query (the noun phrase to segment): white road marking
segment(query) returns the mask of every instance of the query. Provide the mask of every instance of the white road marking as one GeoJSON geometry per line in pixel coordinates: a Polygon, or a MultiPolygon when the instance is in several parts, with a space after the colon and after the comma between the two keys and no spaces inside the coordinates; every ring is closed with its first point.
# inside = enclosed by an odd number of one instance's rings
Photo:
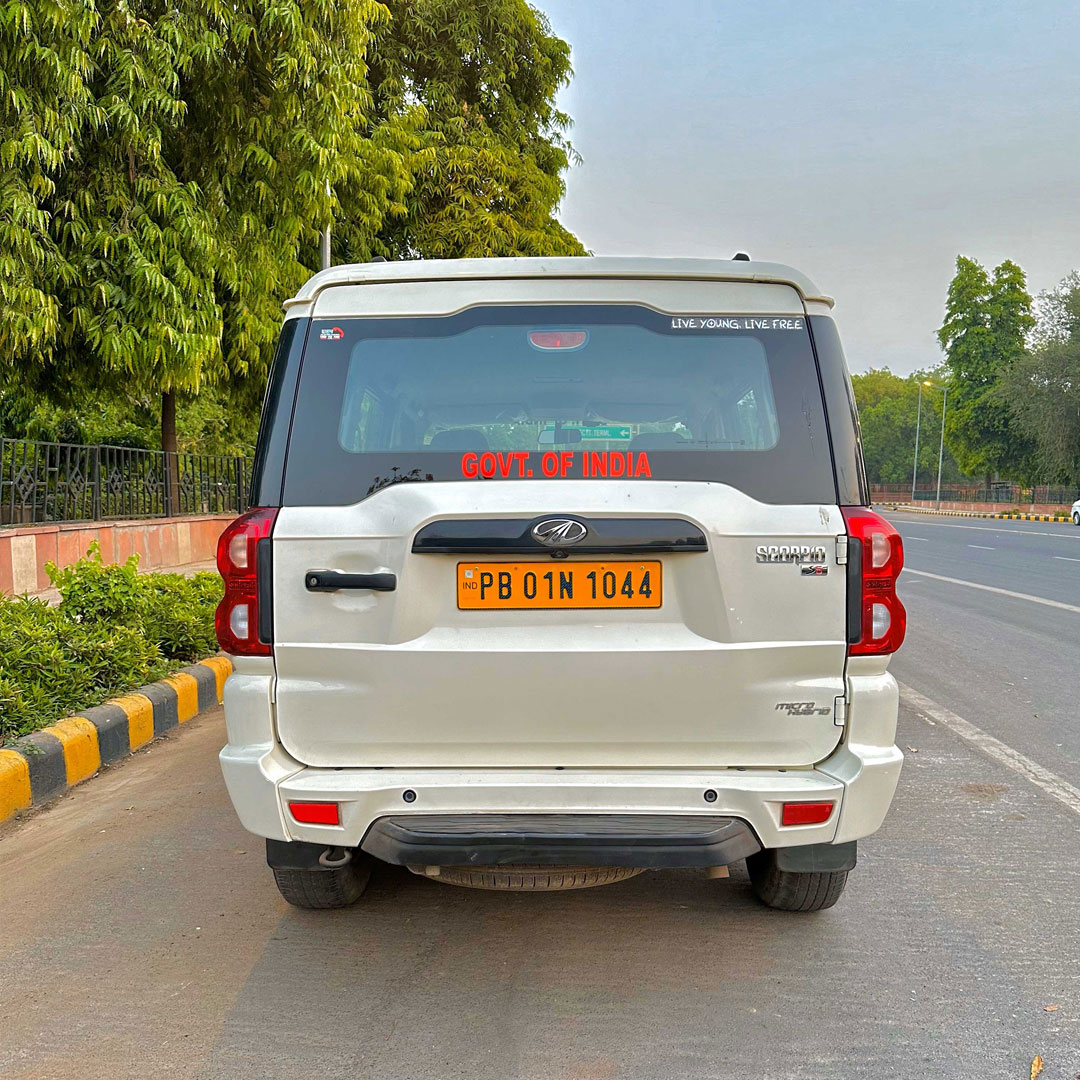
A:
{"type": "Polygon", "coordinates": [[[1059,556],[1055,556],[1051,558],[1053,558],[1061,561],[1065,561],[1080,562],[1080,558],[1063,557],[1059,556]]]}
{"type": "Polygon", "coordinates": [[[904,684],[900,684],[900,696],[905,703],[938,723],[944,725],[992,758],[1006,765],[1080,816],[1080,790],[1063,779],[973,724],[904,684]]]}
{"type": "Polygon", "coordinates": [[[915,569],[905,566],[902,572],[916,575],[948,583],[955,584],[1023,600],[1075,613],[1080,614],[1080,607],[1062,602],[960,579],[953,578],[915,569]]]}
{"type": "Polygon", "coordinates": [[[923,542],[930,542],[928,538],[910,536],[904,538],[905,542],[913,540],[923,542]]]}
{"type": "MultiPolygon", "coordinates": [[[[1053,532],[1022,528],[1018,529],[1011,529],[987,527],[923,521],[918,521],[918,526],[964,529],[1001,533],[1015,536],[1020,535],[1048,536],[1059,539],[1075,541],[1080,539],[1080,535],[1071,535],[1063,531],[1053,532]]],[[[903,518],[903,524],[916,523],[910,518],[903,518]]]]}
{"type": "Polygon", "coordinates": [[[969,544],[968,547],[971,548],[975,548],[983,550],[995,550],[995,548],[989,546],[974,544],[969,544]]]}

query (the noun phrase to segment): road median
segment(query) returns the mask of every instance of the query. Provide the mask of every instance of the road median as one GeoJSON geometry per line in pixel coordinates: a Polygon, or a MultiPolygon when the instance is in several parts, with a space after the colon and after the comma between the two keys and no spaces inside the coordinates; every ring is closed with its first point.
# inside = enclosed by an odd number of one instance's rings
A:
{"type": "Polygon", "coordinates": [[[23,810],[43,805],[97,773],[102,765],[118,762],[161,735],[221,702],[225,680],[233,669],[227,657],[217,656],[195,663],[153,683],[66,718],[0,748],[0,823],[23,810]]]}

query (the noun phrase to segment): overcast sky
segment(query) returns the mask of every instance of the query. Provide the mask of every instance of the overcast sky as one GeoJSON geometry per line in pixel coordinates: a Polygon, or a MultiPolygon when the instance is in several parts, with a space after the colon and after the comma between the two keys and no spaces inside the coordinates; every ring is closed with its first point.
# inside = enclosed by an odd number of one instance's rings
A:
{"type": "Polygon", "coordinates": [[[1025,269],[1032,293],[1051,286],[1080,263],[1080,3],[964,2],[945,0],[785,3],[758,0],[533,0],[572,47],[576,78],[561,99],[576,123],[571,136],[584,161],[570,172],[561,219],[596,254],[694,255],[728,257],[736,251],[797,266],[838,301],[836,309],[852,370],[886,366],[901,374],[934,363],[946,289],[959,252],[991,265],[1011,257],[1025,269]]]}

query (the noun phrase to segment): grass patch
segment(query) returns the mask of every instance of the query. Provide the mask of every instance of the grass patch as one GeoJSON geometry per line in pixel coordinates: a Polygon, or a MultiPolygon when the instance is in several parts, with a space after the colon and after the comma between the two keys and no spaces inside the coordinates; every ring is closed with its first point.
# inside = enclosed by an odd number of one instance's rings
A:
{"type": "Polygon", "coordinates": [[[213,622],[214,610],[223,592],[219,576],[205,572],[187,578],[180,574],[137,573],[138,555],[132,555],[124,565],[105,565],[95,542],[84,559],[61,570],[51,563],[46,568],[61,597],[58,607],[30,597],[0,597],[0,744],[46,726],[61,718],[135,688],[217,651],[213,622]]]}

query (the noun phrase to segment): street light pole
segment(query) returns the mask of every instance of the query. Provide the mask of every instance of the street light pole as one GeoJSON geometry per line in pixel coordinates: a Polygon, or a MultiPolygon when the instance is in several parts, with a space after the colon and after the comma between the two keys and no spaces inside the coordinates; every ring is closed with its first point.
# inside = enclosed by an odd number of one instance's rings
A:
{"type": "Polygon", "coordinates": [[[939,448],[939,458],[937,482],[936,509],[940,510],[941,504],[941,482],[943,455],[943,447],[947,401],[947,395],[948,385],[943,386],[943,405],[941,431],[941,436],[939,448]]]}
{"type": "MultiPolygon", "coordinates": [[[[331,225],[328,223],[323,230],[320,236],[320,269],[325,270],[331,266],[331,225]]],[[[330,196],[331,192],[330,184],[328,179],[326,186],[327,195],[330,196]]]]}
{"type": "Polygon", "coordinates": [[[921,419],[921,401],[924,384],[921,380],[919,386],[919,392],[917,418],[917,423],[914,460],[911,501],[914,505],[916,497],[916,484],[918,464],[918,459],[921,419]]]}

